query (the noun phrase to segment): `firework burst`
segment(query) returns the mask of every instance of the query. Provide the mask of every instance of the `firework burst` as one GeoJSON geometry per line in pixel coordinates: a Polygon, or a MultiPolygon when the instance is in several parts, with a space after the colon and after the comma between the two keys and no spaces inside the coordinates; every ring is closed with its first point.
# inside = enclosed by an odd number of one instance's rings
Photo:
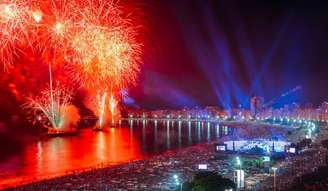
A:
{"type": "Polygon", "coordinates": [[[49,128],[60,129],[64,127],[66,123],[65,119],[66,113],[69,111],[67,110],[71,104],[72,92],[69,88],[63,87],[57,85],[54,87],[49,87],[41,92],[39,96],[32,97],[32,96],[28,97],[26,102],[23,106],[26,110],[30,111],[35,118],[31,121],[35,122],[35,120],[39,121],[45,127],[49,128]]]}
{"type": "Polygon", "coordinates": [[[128,87],[136,83],[137,76],[140,71],[140,60],[142,45],[138,40],[138,25],[131,19],[122,6],[118,6],[118,2],[102,0],[0,0],[0,37],[2,44],[0,48],[0,62],[7,66],[12,66],[16,58],[32,52],[33,56],[40,58],[44,64],[49,64],[50,83],[49,88],[36,97],[28,97],[28,103],[23,107],[31,109],[37,115],[39,120],[49,122],[48,127],[61,128],[64,117],[65,109],[70,102],[72,92],[58,86],[52,87],[53,80],[51,72],[52,68],[65,72],[55,72],[62,74],[69,74],[70,84],[74,81],[79,85],[89,91],[98,91],[97,113],[99,117],[99,123],[103,125],[106,112],[108,108],[112,114],[117,113],[117,104],[120,100],[114,96],[120,89],[128,87]]]}
{"type": "Polygon", "coordinates": [[[27,30],[28,24],[27,25],[28,12],[26,7],[24,3],[19,1],[0,1],[0,37],[1,41],[0,52],[0,57],[5,67],[5,68],[13,63],[14,58],[17,54],[18,48],[24,46],[29,35],[27,30]]]}
{"type": "Polygon", "coordinates": [[[78,8],[76,1],[56,0],[49,0],[42,3],[38,3],[33,9],[32,14],[34,21],[34,29],[36,36],[35,38],[37,39],[35,47],[37,47],[42,54],[51,53],[55,56],[59,54],[66,55],[71,43],[71,38],[75,33],[83,28],[80,24],[79,21],[77,12],[78,8]]]}
{"type": "Polygon", "coordinates": [[[136,36],[138,34],[136,25],[131,21],[129,17],[124,17],[123,9],[115,3],[101,0],[96,1],[92,0],[88,0],[80,4],[83,9],[81,13],[81,26],[84,25],[84,30],[82,30],[72,38],[72,53],[69,57],[69,62],[73,64],[72,68],[75,78],[82,86],[89,87],[99,87],[101,84],[103,89],[115,87],[127,86],[135,83],[137,74],[139,73],[139,64],[141,52],[141,43],[138,42],[136,36]]]}
{"type": "Polygon", "coordinates": [[[103,1],[99,1],[92,6],[87,5],[93,1],[86,1],[86,13],[84,13],[83,22],[89,23],[85,29],[72,38],[72,54],[68,56],[74,78],[82,86],[88,89],[98,89],[96,109],[93,109],[98,116],[100,128],[104,125],[106,117],[110,112],[112,119],[114,123],[114,116],[118,114],[117,107],[118,99],[114,97],[114,92],[135,84],[137,76],[140,70],[140,65],[141,45],[137,40],[136,36],[137,32],[136,27],[132,25],[130,19],[122,17],[122,10],[113,4],[103,1]],[[105,105],[109,104],[109,111],[106,112],[105,105]],[[110,93],[98,90],[111,90],[110,93]]]}
{"type": "Polygon", "coordinates": [[[76,51],[73,57],[74,66],[72,67],[77,81],[87,87],[96,87],[101,84],[107,87],[113,87],[122,86],[130,83],[134,83],[139,70],[139,66],[133,58],[134,52],[136,51],[134,45],[130,43],[123,33],[118,31],[110,31],[101,27],[91,26],[86,30],[76,37],[74,39],[72,44],[74,49],[76,51]]]}

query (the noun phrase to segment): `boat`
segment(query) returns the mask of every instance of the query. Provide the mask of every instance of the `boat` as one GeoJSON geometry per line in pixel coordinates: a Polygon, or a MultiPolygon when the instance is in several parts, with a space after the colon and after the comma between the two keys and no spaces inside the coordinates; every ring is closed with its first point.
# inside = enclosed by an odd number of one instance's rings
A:
{"type": "Polygon", "coordinates": [[[77,134],[78,132],[76,127],[72,127],[74,128],[61,129],[57,129],[51,128],[48,129],[47,134],[51,136],[58,136],[73,135],[77,134]]]}
{"type": "Polygon", "coordinates": [[[96,131],[102,131],[103,129],[104,128],[97,125],[93,127],[93,130],[96,131]]]}

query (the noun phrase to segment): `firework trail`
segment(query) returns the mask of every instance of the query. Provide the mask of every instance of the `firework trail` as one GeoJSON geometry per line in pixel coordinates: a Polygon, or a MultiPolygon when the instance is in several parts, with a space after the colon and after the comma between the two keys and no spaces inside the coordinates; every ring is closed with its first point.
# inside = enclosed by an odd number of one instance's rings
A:
{"type": "Polygon", "coordinates": [[[99,114],[99,127],[102,127],[104,124],[105,110],[106,100],[107,94],[106,92],[102,94],[98,94],[98,99],[97,99],[99,103],[97,104],[101,107],[99,107],[99,112],[98,110],[99,114]]]}
{"type": "Polygon", "coordinates": [[[109,107],[111,114],[111,123],[114,124],[115,122],[116,109],[118,104],[116,99],[115,98],[113,94],[111,94],[109,101],[109,107]]]}

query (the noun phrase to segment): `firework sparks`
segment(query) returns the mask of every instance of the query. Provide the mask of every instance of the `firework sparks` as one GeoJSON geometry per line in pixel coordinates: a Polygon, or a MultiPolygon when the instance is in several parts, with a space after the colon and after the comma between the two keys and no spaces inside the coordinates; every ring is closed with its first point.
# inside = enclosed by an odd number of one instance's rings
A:
{"type": "Polygon", "coordinates": [[[126,31],[118,31],[114,29],[97,26],[88,26],[85,31],[81,32],[80,34],[73,38],[72,46],[75,51],[72,57],[72,63],[76,63],[72,67],[77,81],[87,87],[99,87],[99,85],[110,87],[124,87],[135,83],[137,75],[140,69],[139,66],[140,47],[138,43],[134,42],[134,39],[128,35],[131,29],[127,27],[126,31]]]}
{"type": "Polygon", "coordinates": [[[40,23],[42,19],[43,14],[41,10],[34,10],[36,11],[32,11],[32,15],[34,20],[35,20],[36,23],[40,23]]]}
{"type": "MultiPolygon", "coordinates": [[[[140,68],[141,44],[137,39],[138,30],[135,24],[118,4],[112,1],[102,0],[47,0],[43,1],[33,0],[0,0],[0,37],[2,44],[0,48],[0,62],[6,66],[12,66],[15,60],[27,52],[31,52],[39,56],[43,63],[48,63],[50,76],[52,67],[56,66],[56,70],[68,70],[78,84],[90,91],[101,90],[111,90],[110,94],[105,91],[98,95],[97,113],[99,117],[99,125],[101,126],[105,123],[106,109],[114,116],[117,111],[118,99],[114,97],[117,91],[135,84],[140,68]],[[106,107],[109,102],[110,108],[106,107]]],[[[40,113],[36,119],[50,121],[52,128],[60,128],[63,120],[63,109],[69,104],[72,93],[57,86],[53,88],[51,75],[49,90],[43,91],[39,97],[29,98],[26,107],[40,113]]]]}
{"type": "Polygon", "coordinates": [[[111,81],[111,86],[114,86],[133,83],[139,70],[138,63],[141,51],[140,43],[136,42],[136,33],[135,29],[128,18],[123,18],[121,8],[112,2],[103,1],[101,0],[95,1],[91,0],[83,1],[76,0],[72,1],[68,1],[48,0],[40,2],[33,0],[23,0],[19,1],[9,0],[4,3],[0,3],[0,17],[1,31],[0,36],[4,45],[1,46],[2,59],[3,63],[7,63],[12,62],[13,55],[9,55],[18,47],[17,42],[23,42],[25,39],[32,49],[38,49],[43,53],[52,53],[53,58],[57,56],[56,51],[68,62],[78,63],[72,67],[77,68],[74,72],[79,80],[89,86],[90,84],[97,85],[104,80],[111,81]]]}
{"type": "MultiPolygon", "coordinates": [[[[137,42],[135,28],[131,26],[129,19],[125,19],[121,17],[121,10],[110,3],[104,4],[102,1],[95,6],[90,6],[86,9],[88,14],[84,14],[84,21],[89,23],[85,29],[72,38],[72,44],[73,54],[69,56],[69,62],[73,64],[71,68],[76,81],[80,83],[83,87],[90,88],[118,90],[129,86],[135,84],[137,76],[140,70],[139,65],[139,61],[141,53],[141,44],[137,42]]],[[[117,102],[111,91],[111,95],[107,101],[107,93],[98,94],[98,102],[96,112],[99,118],[99,127],[103,126],[107,114],[104,105],[109,102],[109,108],[112,118],[112,124],[116,113],[117,102]]]]}
{"type": "Polygon", "coordinates": [[[0,2],[0,35],[1,43],[0,50],[0,57],[5,68],[9,65],[13,63],[13,58],[16,54],[17,48],[23,44],[27,38],[28,34],[27,25],[27,11],[24,7],[22,3],[20,4],[15,1],[10,1],[8,2],[0,2]]]}
{"type": "Polygon", "coordinates": [[[109,107],[111,114],[111,119],[113,125],[115,122],[116,108],[118,104],[113,94],[111,94],[109,102],[109,107]]]}
{"type": "Polygon", "coordinates": [[[32,111],[32,116],[37,116],[37,120],[41,122],[41,124],[48,128],[60,129],[63,128],[66,123],[65,118],[67,112],[67,108],[71,105],[71,100],[72,92],[67,88],[56,85],[52,91],[50,87],[42,91],[39,96],[33,97],[28,97],[27,102],[23,107],[29,111],[32,111]]]}
{"type": "Polygon", "coordinates": [[[101,94],[99,92],[98,97],[98,103],[99,109],[98,113],[99,117],[99,127],[103,127],[105,119],[105,110],[106,100],[107,94],[106,92],[101,94]]]}
{"type": "Polygon", "coordinates": [[[121,78],[122,73],[127,66],[123,59],[126,59],[122,55],[124,51],[128,51],[128,46],[124,46],[123,42],[122,44],[117,43],[118,40],[115,35],[102,29],[98,27],[91,27],[73,40],[73,45],[78,55],[76,58],[78,59],[74,67],[79,75],[77,79],[88,87],[92,87],[97,86],[104,83],[107,87],[114,84],[116,79],[121,78]]]}

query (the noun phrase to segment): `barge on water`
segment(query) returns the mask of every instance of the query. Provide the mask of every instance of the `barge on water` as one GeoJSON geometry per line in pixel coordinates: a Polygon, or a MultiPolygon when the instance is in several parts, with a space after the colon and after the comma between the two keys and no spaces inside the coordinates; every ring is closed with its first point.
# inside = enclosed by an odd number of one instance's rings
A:
{"type": "Polygon", "coordinates": [[[49,128],[47,132],[48,135],[53,136],[58,136],[73,135],[77,134],[78,132],[76,127],[72,128],[66,129],[57,129],[49,128]]]}

